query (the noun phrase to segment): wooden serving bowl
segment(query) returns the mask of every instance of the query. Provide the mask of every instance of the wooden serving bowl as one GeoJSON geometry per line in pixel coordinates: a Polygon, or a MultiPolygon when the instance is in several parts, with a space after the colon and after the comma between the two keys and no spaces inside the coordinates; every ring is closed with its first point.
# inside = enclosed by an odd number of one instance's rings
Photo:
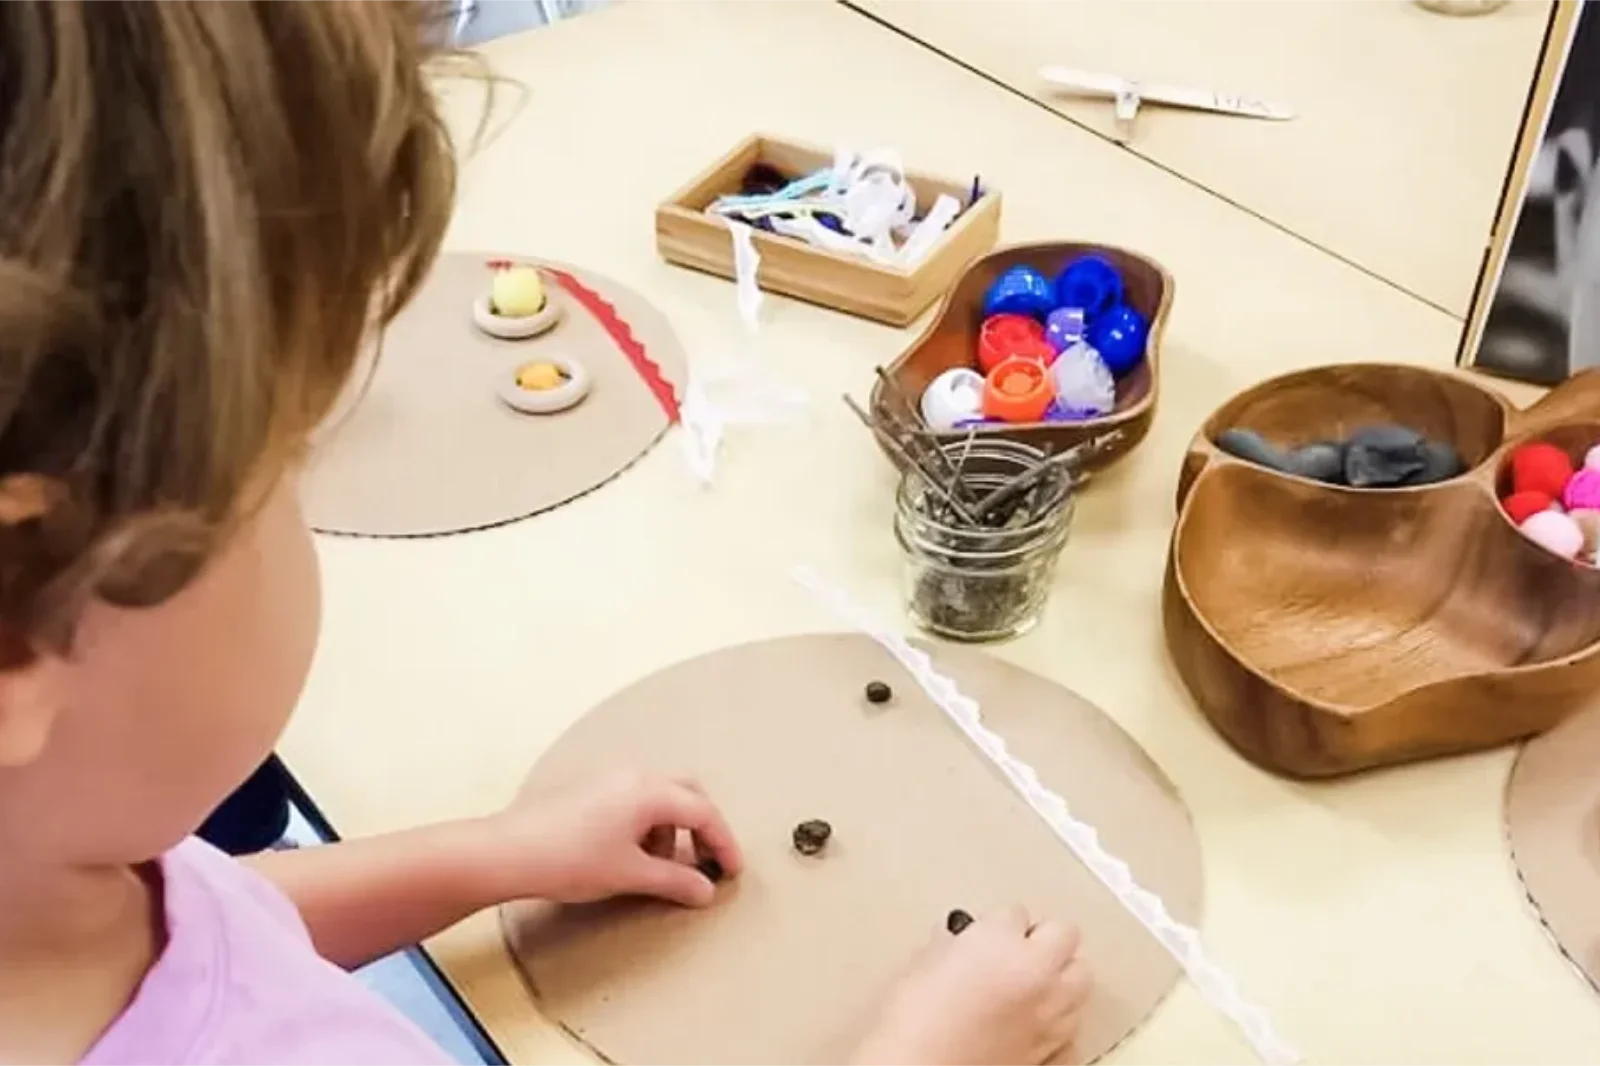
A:
{"type": "Polygon", "coordinates": [[[1510,451],[1525,440],[1548,437],[1576,449],[1586,422],[1600,441],[1600,370],[1576,375],[1526,411],[1462,375],[1389,364],[1324,367],[1269,380],[1224,403],[1202,427],[1184,460],[1162,598],[1166,643],[1179,673],[1207,719],[1248,759],[1268,769],[1298,777],[1321,777],[1498,745],[1542,732],[1588,701],[1600,685],[1600,570],[1560,558],[1522,535],[1499,507],[1495,489],[1510,451]],[[1454,444],[1469,467],[1463,475],[1435,485],[1374,490],[1333,486],[1259,467],[1221,452],[1210,441],[1225,428],[1249,428],[1285,445],[1337,438],[1373,422],[1396,422],[1454,444]]]}
{"type": "MultiPolygon", "coordinates": [[[[1119,247],[1069,242],[1048,242],[1004,247],[972,262],[942,301],[933,320],[913,344],[886,369],[891,382],[914,404],[932,380],[944,371],[958,366],[975,367],[984,296],[995,279],[1014,266],[1031,265],[1052,277],[1070,261],[1085,254],[1099,254],[1110,260],[1122,275],[1127,302],[1146,317],[1149,323],[1144,360],[1117,384],[1115,409],[1107,416],[1076,422],[1050,422],[976,427],[976,437],[1007,439],[1059,452],[1116,428],[1123,432],[1120,439],[1087,460],[1086,469],[1103,469],[1127,453],[1147,435],[1157,402],[1160,344],[1173,301],[1174,283],[1170,274],[1156,261],[1119,247]]],[[[881,380],[871,392],[870,403],[874,417],[880,417],[891,400],[881,380]]],[[[943,439],[965,439],[968,429],[934,434],[943,439]]]]}

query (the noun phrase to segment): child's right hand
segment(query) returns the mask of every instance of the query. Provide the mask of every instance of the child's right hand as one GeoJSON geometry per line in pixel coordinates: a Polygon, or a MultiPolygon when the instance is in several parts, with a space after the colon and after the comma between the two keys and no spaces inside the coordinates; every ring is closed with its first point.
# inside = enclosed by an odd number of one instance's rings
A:
{"type": "Polygon", "coordinates": [[[892,991],[875,1025],[855,1056],[856,1063],[968,1064],[1042,1064],[1073,1043],[1081,1009],[1091,990],[1086,965],[1077,957],[1079,935],[1075,928],[1048,921],[1034,926],[1025,911],[1015,908],[979,918],[957,936],[941,931],[938,940],[892,991]]]}

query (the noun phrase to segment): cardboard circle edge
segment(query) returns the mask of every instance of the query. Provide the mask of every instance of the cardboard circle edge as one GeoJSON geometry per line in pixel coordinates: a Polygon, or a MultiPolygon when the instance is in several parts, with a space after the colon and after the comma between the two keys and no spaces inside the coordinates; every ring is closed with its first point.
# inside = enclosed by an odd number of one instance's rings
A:
{"type": "MultiPolygon", "coordinates": [[[[1185,842],[1190,850],[1186,870],[1193,890],[1192,908],[1171,907],[1174,917],[1193,928],[1201,928],[1206,905],[1203,848],[1192,812],[1172,778],[1123,726],[1093,702],[1062,683],[1021,666],[986,654],[982,649],[966,646],[949,646],[917,638],[911,643],[934,655],[936,667],[960,681],[961,665],[943,665],[955,659],[980,658],[1002,674],[1024,675],[1054,687],[1092,713],[1100,724],[1108,728],[1131,757],[1141,776],[1157,789],[1182,817],[1185,842]]],[[[626,696],[647,688],[658,675],[733,651],[796,641],[843,639],[871,642],[868,636],[849,631],[812,630],[755,639],[710,649],[663,664],[620,685],[600,697],[535,759],[519,789],[519,795],[541,783],[539,771],[566,735],[595,712],[626,696]]],[[[604,1039],[555,1012],[519,953],[519,923],[522,910],[539,904],[524,900],[500,906],[497,918],[504,946],[524,987],[540,1008],[543,1018],[603,1062],[618,1062],[604,1046],[604,1039]]],[[[1088,1059],[1073,1058],[1058,1061],[1097,1062],[1124,1046],[1152,1021],[1183,979],[1182,966],[1172,959],[1168,975],[1149,998],[1147,1008],[1120,1030],[1117,1036],[1088,1059]]],[[[887,661],[885,670],[897,671],[898,683],[915,684],[892,659],[887,661]]],[[[1059,845],[1073,862],[1077,862],[1064,843],[1059,845]]],[[[970,757],[981,762],[984,756],[973,750],[970,757]]]]}
{"type": "MultiPolygon", "coordinates": [[[[670,317],[652,298],[609,275],[564,261],[525,254],[451,247],[441,252],[439,259],[479,264],[498,259],[527,263],[545,272],[564,272],[614,306],[622,302],[634,303],[646,313],[624,319],[634,336],[648,345],[652,363],[676,393],[686,386],[689,364],[687,350],[670,317]]],[[[531,519],[598,491],[627,473],[659,444],[676,423],[664,414],[653,411],[647,435],[642,434],[636,454],[581,489],[533,507],[516,507],[497,517],[471,521],[410,522],[403,528],[373,528],[374,523],[351,520],[348,515],[331,516],[307,511],[308,526],[319,535],[352,539],[423,540],[493,529],[531,519]]],[[[380,365],[387,338],[381,334],[375,340],[378,363],[364,356],[365,370],[359,370],[347,387],[350,397],[339,401],[315,435],[319,442],[355,416],[356,409],[380,365]]],[[[522,342],[494,337],[480,330],[467,314],[465,329],[491,341],[512,346],[522,342]]],[[[570,303],[566,291],[557,289],[548,295],[552,305],[570,303]]],[[[563,321],[580,311],[566,308],[561,316],[563,321]]],[[[541,343],[539,336],[522,339],[530,343],[541,343]]]]}

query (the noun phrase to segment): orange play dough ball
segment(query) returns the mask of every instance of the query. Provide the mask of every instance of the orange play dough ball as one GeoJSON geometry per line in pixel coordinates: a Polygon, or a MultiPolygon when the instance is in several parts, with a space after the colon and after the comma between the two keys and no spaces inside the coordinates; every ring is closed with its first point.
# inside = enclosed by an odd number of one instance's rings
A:
{"type": "Polygon", "coordinates": [[[549,363],[532,363],[524,366],[517,373],[516,380],[519,387],[531,391],[547,391],[558,387],[567,381],[566,375],[556,365],[549,363]]]}

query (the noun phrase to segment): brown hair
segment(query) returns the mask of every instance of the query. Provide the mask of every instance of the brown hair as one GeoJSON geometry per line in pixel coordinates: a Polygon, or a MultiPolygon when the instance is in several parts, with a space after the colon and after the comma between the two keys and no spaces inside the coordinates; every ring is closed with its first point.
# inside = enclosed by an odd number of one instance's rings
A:
{"type": "Polygon", "coordinates": [[[158,602],[181,588],[213,553],[255,486],[275,480],[350,378],[370,329],[396,314],[430,266],[447,223],[455,183],[452,154],[423,66],[435,11],[430,5],[362,0],[161,0],[0,2],[0,625],[11,643],[66,647],[78,613],[91,596],[130,607],[158,602]]]}

